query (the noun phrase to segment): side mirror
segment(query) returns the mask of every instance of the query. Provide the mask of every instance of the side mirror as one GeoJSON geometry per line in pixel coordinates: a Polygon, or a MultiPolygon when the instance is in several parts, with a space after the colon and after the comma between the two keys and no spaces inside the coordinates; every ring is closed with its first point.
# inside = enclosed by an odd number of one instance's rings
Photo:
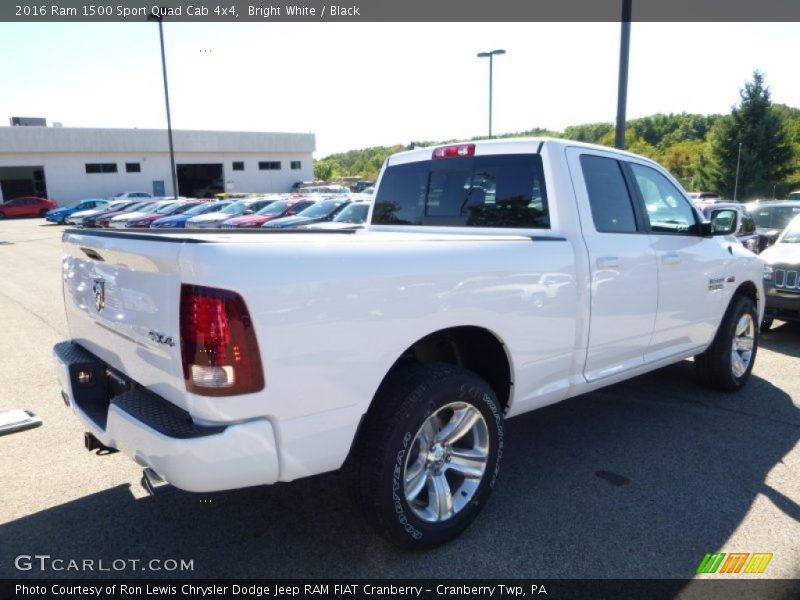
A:
{"type": "Polygon", "coordinates": [[[730,209],[713,210],[710,219],[711,231],[711,235],[715,236],[722,235],[731,235],[737,231],[738,223],[738,214],[736,210],[730,209]]]}

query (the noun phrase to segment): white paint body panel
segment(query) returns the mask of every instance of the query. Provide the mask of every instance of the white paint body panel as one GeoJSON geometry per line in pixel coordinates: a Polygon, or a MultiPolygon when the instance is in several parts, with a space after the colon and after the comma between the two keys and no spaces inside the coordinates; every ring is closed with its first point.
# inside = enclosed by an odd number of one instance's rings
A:
{"type": "MultiPolygon", "coordinates": [[[[515,230],[413,227],[373,227],[351,234],[244,234],[218,232],[170,233],[151,236],[73,231],[65,234],[64,285],[68,320],[73,340],[163,398],[189,412],[197,424],[269,424],[250,433],[275,437],[254,445],[253,456],[237,456],[220,479],[210,471],[206,482],[165,479],[197,489],[225,489],[241,474],[241,486],[289,480],[338,468],[347,456],[357,428],[386,373],[407,348],[430,333],[456,326],[484,327],[504,344],[513,383],[506,416],[513,416],[691,356],[708,345],[738,284],[751,280],[762,298],[762,264],[754,255],[722,238],[706,238],[684,251],[693,255],[684,268],[698,271],[662,275],[657,263],[660,242],[647,236],[603,238],[587,226],[591,219],[583,180],[569,171],[567,147],[579,147],[595,153],[610,150],[550,140],[541,149],[551,217],[551,230],[515,230]],[[266,382],[262,392],[229,397],[200,396],[186,392],[181,366],[180,343],[171,348],[148,338],[151,329],[179,340],[179,304],[181,283],[233,290],[245,300],[254,324],[266,382]],[[721,269],[735,279],[717,293],[682,295],[687,277],[706,281],[721,269]],[[104,280],[107,308],[99,314],[93,305],[92,281],[104,280]],[[596,259],[611,252],[618,254],[625,269],[597,269],[596,259]],[[268,455],[274,444],[276,468],[255,469],[252,463],[268,455]],[[91,259],[82,248],[94,249],[104,260],[91,259]]],[[[98,438],[136,455],[148,452],[147,444],[165,444],[134,432],[124,415],[108,416],[118,433],[95,432],[98,438]]],[[[539,140],[478,142],[476,153],[536,152],[539,140]]],[[[389,162],[418,160],[431,154],[428,148],[390,157],[389,162]]],[[[232,451],[220,442],[219,453],[232,451]]]]}

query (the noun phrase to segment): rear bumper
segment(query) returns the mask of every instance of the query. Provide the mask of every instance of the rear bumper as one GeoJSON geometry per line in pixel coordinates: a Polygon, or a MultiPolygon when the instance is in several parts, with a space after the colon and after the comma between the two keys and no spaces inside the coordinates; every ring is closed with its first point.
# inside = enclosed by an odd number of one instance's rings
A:
{"type": "Polygon", "coordinates": [[[207,425],[195,424],[190,414],[133,382],[126,381],[95,356],[70,340],[56,345],[53,351],[64,399],[90,432],[105,445],[128,454],[141,466],[153,469],[161,478],[180,489],[196,492],[207,492],[273,483],[279,479],[279,462],[275,436],[271,422],[262,418],[244,422],[207,425]],[[89,385],[78,383],[79,371],[91,372],[94,384],[89,385]],[[123,380],[127,389],[112,391],[123,380]]]}

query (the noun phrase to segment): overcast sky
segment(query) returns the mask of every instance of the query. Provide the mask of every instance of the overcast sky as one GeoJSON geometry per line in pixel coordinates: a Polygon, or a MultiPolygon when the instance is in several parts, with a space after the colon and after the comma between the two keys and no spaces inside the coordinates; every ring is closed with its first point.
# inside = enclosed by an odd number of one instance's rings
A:
{"type": "MultiPolygon", "coordinates": [[[[173,125],[177,129],[315,132],[318,158],[334,152],[370,146],[468,137],[488,133],[488,60],[475,58],[478,52],[502,47],[508,53],[494,60],[494,133],[542,127],[560,130],[570,124],[615,120],[620,25],[616,23],[420,24],[164,23],[173,125]]],[[[6,124],[9,116],[39,116],[74,127],[166,128],[157,24],[145,22],[96,24],[0,24],[1,79],[4,92],[0,98],[0,123],[6,124]]],[[[660,112],[722,113],[738,101],[738,90],[756,68],[764,71],[775,101],[800,107],[800,24],[632,24],[628,118],[660,112]]]]}

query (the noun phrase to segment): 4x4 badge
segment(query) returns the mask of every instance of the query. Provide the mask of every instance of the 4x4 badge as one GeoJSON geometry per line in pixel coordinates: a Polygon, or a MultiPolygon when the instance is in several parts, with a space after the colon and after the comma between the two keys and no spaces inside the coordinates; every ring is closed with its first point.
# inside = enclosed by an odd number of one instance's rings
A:
{"type": "Polygon", "coordinates": [[[103,311],[105,305],[105,301],[104,280],[100,279],[94,279],[93,287],[93,291],[95,300],[95,306],[98,313],[103,311]]]}

